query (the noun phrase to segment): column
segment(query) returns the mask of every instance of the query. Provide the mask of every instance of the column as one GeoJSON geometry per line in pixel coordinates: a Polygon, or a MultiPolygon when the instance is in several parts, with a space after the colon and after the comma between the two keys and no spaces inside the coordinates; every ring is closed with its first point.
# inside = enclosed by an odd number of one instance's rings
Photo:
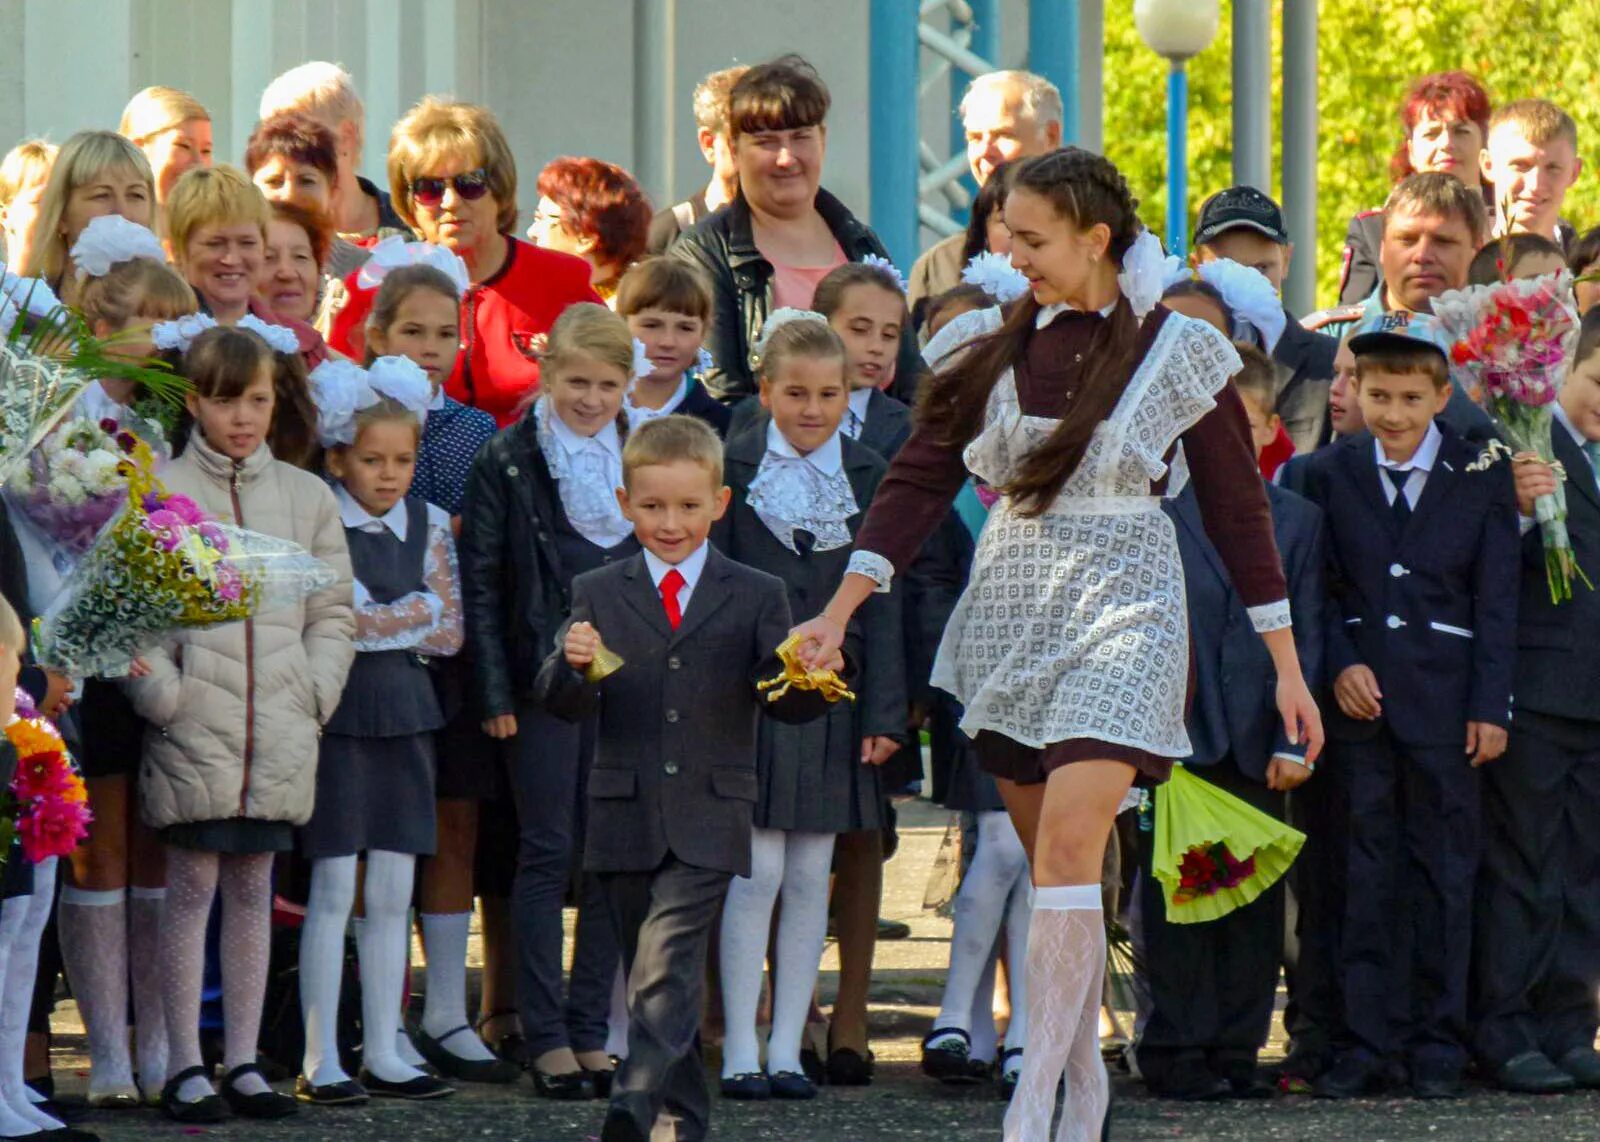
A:
{"type": "Polygon", "coordinates": [[[1079,0],[1029,0],[1029,69],[1054,83],[1060,90],[1063,102],[1063,143],[1075,143],[1079,140],[1080,123],[1077,67],[1079,55],[1079,0]]]}
{"type": "Polygon", "coordinates": [[[672,166],[674,113],[675,0],[634,0],[633,54],[635,83],[634,95],[632,172],[653,202],[664,205],[676,200],[672,166]]]}
{"type": "Polygon", "coordinates": [[[1316,309],[1315,296],[1318,136],[1317,88],[1318,53],[1317,42],[1317,5],[1313,3],[1286,3],[1283,18],[1283,109],[1282,114],[1283,196],[1289,235],[1297,250],[1284,291],[1285,302],[1292,312],[1306,314],[1316,309]]]}
{"type": "Polygon", "coordinates": [[[870,221],[897,266],[907,272],[918,251],[918,53],[918,6],[915,0],[871,0],[869,19],[869,93],[870,221]]]}
{"type": "Polygon", "coordinates": [[[1232,75],[1233,99],[1233,182],[1237,185],[1249,185],[1271,194],[1271,161],[1270,14],[1268,0],[1234,0],[1232,75]]]}

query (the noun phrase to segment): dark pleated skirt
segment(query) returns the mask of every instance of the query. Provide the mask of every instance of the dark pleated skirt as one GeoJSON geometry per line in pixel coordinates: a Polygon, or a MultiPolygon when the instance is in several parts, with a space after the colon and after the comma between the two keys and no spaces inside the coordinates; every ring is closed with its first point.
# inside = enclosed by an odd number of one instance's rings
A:
{"type": "Polygon", "coordinates": [[[796,831],[835,833],[881,828],[885,823],[884,800],[879,769],[860,762],[860,737],[852,703],[838,702],[824,716],[800,725],[788,725],[763,716],[758,735],[758,799],[754,815],[755,827],[796,831]]]}
{"type": "Polygon", "coordinates": [[[237,817],[196,822],[184,822],[161,829],[163,843],[187,849],[234,855],[248,855],[291,851],[294,846],[294,827],[286,822],[237,817]]]}
{"type": "Polygon", "coordinates": [[[354,737],[333,733],[324,733],[318,760],[316,803],[312,818],[301,831],[301,851],[310,859],[344,856],[374,850],[427,855],[435,851],[434,741],[432,732],[392,737],[354,737]]]}

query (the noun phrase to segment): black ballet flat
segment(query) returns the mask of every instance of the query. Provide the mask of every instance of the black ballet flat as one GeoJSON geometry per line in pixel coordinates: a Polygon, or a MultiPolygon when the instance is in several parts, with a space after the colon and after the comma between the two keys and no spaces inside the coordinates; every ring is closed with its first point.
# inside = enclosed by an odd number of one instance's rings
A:
{"type": "Polygon", "coordinates": [[[608,1069],[595,1069],[583,1068],[590,1079],[596,1100],[607,1100],[610,1096],[615,1076],[621,1060],[616,1056],[609,1056],[612,1066],[608,1069]]]}
{"type": "Polygon", "coordinates": [[[838,1086],[866,1086],[871,1084],[875,1067],[875,1058],[870,1049],[864,1057],[852,1048],[835,1048],[830,1051],[826,1064],[828,1084],[838,1086]]]}
{"type": "Polygon", "coordinates": [[[1020,1077],[1020,1069],[1008,1073],[1005,1064],[1010,1058],[1023,1055],[1023,1048],[1016,1047],[1003,1050],[997,1060],[995,1072],[997,1093],[1002,1100],[1009,1102],[1014,1094],[1020,1077]]]}
{"type": "Polygon", "coordinates": [[[237,1080],[248,1075],[254,1075],[266,1081],[265,1076],[257,1064],[249,1063],[235,1068],[225,1076],[222,1086],[222,1095],[234,1113],[240,1117],[261,1120],[272,1120],[284,1118],[298,1113],[299,1107],[294,1098],[270,1089],[252,1094],[246,1094],[237,1090],[234,1085],[237,1080]]]}
{"type": "Polygon", "coordinates": [[[479,1060],[464,1059],[443,1045],[452,1038],[463,1033],[474,1035],[473,1029],[468,1024],[463,1024],[435,1038],[417,1026],[412,1033],[412,1039],[419,1052],[442,1076],[462,1081],[491,1084],[509,1084],[515,1082],[522,1070],[515,1062],[503,1057],[479,1060]]]}
{"type": "Polygon", "coordinates": [[[772,1091],[771,1081],[765,1072],[747,1072],[720,1079],[720,1096],[725,1099],[745,1101],[765,1101],[771,1097],[772,1091]]]}
{"type": "Polygon", "coordinates": [[[191,1078],[210,1078],[205,1066],[194,1066],[181,1071],[167,1082],[161,1093],[161,1106],[167,1116],[180,1123],[201,1125],[218,1123],[228,1120],[231,1116],[228,1104],[221,1096],[212,1093],[193,1101],[182,1101],[177,1097],[179,1088],[191,1078]]]}
{"type": "Polygon", "coordinates": [[[771,1097],[776,1100],[809,1100],[817,1097],[818,1089],[803,1073],[787,1071],[774,1072],[770,1077],[770,1087],[771,1097]]]}
{"type": "Polygon", "coordinates": [[[423,1074],[403,1082],[391,1082],[380,1078],[364,1068],[358,1077],[362,1087],[372,1096],[417,1101],[431,1100],[450,1096],[457,1093],[454,1087],[434,1076],[423,1074]]]}
{"type": "Polygon", "coordinates": [[[581,1069],[561,1074],[548,1074],[531,1067],[530,1073],[535,1090],[540,1097],[556,1100],[571,1101],[591,1100],[595,1098],[595,1086],[590,1073],[581,1069]]]}
{"type": "Polygon", "coordinates": [[[337,1082],[315,1085],[306,1076],[300,1075],[296,1081],[295,1095],[298,1100],[314,1105],[327,1106],[344,1106],[363,1105],[371,1101],[368,1092],[356,1081],[347,1079],[337,1082]]]}
{"type": "Polygon", "coordinates": [[[923,1040],[921,1058],[921,1070],[926,1075],[948,1085],[972,1085],[982,1080],[983,1071],[973,1067],[970,1055],[970,1035],[960,1028],[935,1028],[923,1040]],[[957,1038],[933,1045],[936,1040],[953,1035],[957,1038]]]}

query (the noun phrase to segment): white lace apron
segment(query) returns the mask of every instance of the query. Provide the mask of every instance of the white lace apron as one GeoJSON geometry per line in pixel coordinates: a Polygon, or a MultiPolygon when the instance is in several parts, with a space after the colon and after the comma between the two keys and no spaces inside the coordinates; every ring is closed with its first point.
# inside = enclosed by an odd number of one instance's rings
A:
{"type": "MultiPolygon", "coordinates": [[[[1080,464],[1049,508],[1036,518],[1023,517],[1008,496],[996,503],[979,538],[970,581],[948,624],[935,661],[932,683],[955,696],[965,707],[961,728],[970,736],[987,729],[1034,748],[1070,739],[1093,738],[1179,759],[1192,752],[1183,721],[1189,662],[1185,585],[1175,529],[1150,486],[1168,472],[1163,458],[1177,438],[1215,406],[1215,396],[1240,364],[1231,346],[1209,328],[1175,314],[1168,317],[1111,415],[1096,430],[1080,464]]],[[[968,470],[995,487],[1009,483],[1024,456],[1050,436],[1059,421],[1021,413],[1013,374],[1008,370],[994,386],[981,431],[964,452],[968,470]]],[[[1168,495],[1181,490],[1175,477],[1168,495]]]]}

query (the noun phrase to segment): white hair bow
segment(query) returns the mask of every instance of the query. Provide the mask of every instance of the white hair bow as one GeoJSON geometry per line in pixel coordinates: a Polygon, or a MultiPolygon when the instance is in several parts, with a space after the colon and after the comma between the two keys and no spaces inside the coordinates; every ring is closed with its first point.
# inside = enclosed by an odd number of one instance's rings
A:
{"type": "Polygon", "coordinates": [[[362,289],[377,289],[390,271],[410,265],[428,265],[445,274],[456,287],[458,296],[465,293],[470,284],[470,276],[464,261],[453,252],[441,246],[421,241],[406,241],[401,235],[391,235],[374,244],[368,259],[359,272],[357,282],[362,289]]]}
{"type": "Polygon", "coordinates": [[[330,358],[317,366],[309,375],[308,382],[311,397],[317,408],[317,425],[319,438],[324,447],[353,444],[356,417],[359,412],[376,404],[380,398],[369,383],[366,371],[350,360],[339,358],[330,358]]]}
{"type": "Polygon", "coordinates": [[[824,325],[828,324],[827,318],[818,312],[792,307],[781,307],[770,314],[763,325],[760,335],[754,347],[755,353],[759,356],[764,355],[767,344],[774,333],[783,326],[798,321],[816,322],[824,325]]]}
{"type": "Polygon", "coordinates": [[[1237,320],[1246,323],[1260,334],[1263,348],[1270,355],[1286,328],[1287,318],[1280,298],[1268,279],[1260,271],[1229,259],[1217,259],[1199,265],[1199,276],[1219,292],[1237,320]]]}
{"type": "Polygon", "coordinates": [[[1024,295],[1030,288],[1027,278],[1012,265],[1008,255],[985,251],[976,255],[968,261],[961,274],[962,282],[981,289],[1002,304],[1006,304],[1024,295]]]}
{"type": "Polygon", "coordinates": [[[655,367],[642,340],[634,338],[632,343],[633,349],[632,374],[634,381],[650,375],[655,371],[655,367]]]}
{"type": "Polygon", "coordinates": [[[433,396],[432,385],[425,371],[413,361],[403,356],[383,356],[373,361],[366,371],[367,383],[376,394],[392,401],[424,420],[433,396]]]}
{"type": "Polygon", "coordinates": [[[0,265],[0,339],[6,334],[22,312],[38,318],[47,317],[62,305],[47,282],[40,278],[27,278],[19,276],[0,265]]]}
{"type": "Polygon", "coordinates": [[[150,229],[115,214],[91,218],[69,253],[79,278],[105,276],[117,264],[143,258],[165,263],[166,255],[158,238],[150,229]]]}
{"type": "Polygon", "coordinates": [[[867,254],[861,258],[859,264],[871,267],[879,272],[887,281],[892,282],[903,295],[908,289],[907,280],[890,259],[872,254],[867,254]]]}
{"type": "Polygon", "coordinates": [[[253,314],[246,314],[235,323],[237,328],[249,330],[262,338],[275,353],[288,355],[299,352],[299,339],[292,329],[264,321],[253,314]]]}
{"type": "Polygon", "coordinates": [[[194,313],[174,320],[159,322],[152,327],[150,334],[155,349],[187,353],[194,340],[202,333],[218,325],[217,321],[208,314],[194,313]]]}
{"type": "Polygon", "coordinates": [[[1117,276],[1117,281],[1122,293],[1128,300],[1136,316],[1143,319],[1160,299],[1174,272],[1182,266],[1182,259],[1165,254],[1160,240],[1146,227],[1123,256],[1121,269],[1117,276]]]}

